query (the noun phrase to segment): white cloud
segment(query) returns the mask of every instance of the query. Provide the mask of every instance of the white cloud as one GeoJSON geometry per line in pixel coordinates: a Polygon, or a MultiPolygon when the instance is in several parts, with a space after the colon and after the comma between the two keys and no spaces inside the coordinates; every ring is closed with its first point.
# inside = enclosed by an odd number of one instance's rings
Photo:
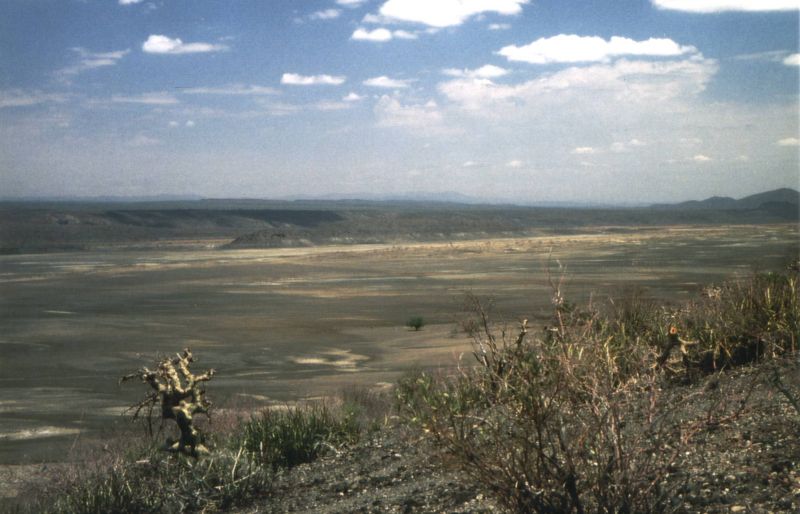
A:
{"type": "Polygon", "coordinates": [[[176,121],[173,120],[168,123],[169,128],[170,127],[178,127],[179,125],[180,124],[176,121]]]}
{"type": "Polygon", "coordinates": [[[370,78],[362,82],[364,85],[372,87],[389,88],[405,88],[409,87],[407,80],[403,80],[390,78],[386,76],[381,76],[377,77],[370,78]]]}
{"type": "Polygon", "coordinates": [[[536,64],[559,63],[596,62],[606,62],[612,57],[627,55],[638,56],[675,56],[691,53],[696,53],[697,49],[691,46],[683,46],[678,44],[670,39],[653,38],[643,41],[636,41],[628,38],[613,36],[607,41],[600,37],[571,35],[560,34],[549,38],[541,38],[525,46],[510,45],[502,48],[498,53],[511,61],[521,61],[536,64]]]}
{"type": "Polygon", "coordinates": [[[179,100],[171,94],[163,92],[154,92],[131,96],[126,96],[116,95],[112,96],[110,101],[113,103],[126,103],[150,105],[171,105],[178,104],[179,100]]]}
{"type": "Polygon", "coordinates": [[[62,94],[45,93],[38,91],[27,91],[16,89],[12,90],[0,90],[0,109],[14,107],[24,107],[53,102],[64,102],[67,98],[62,94]]]}
{"type": "Polygon", "coordinates": [[[140,3],[144,1],[145,0],[119,0],[119,5],[132,5],[140,3]]]}
{"type": "Polygon", "coordinates": [[[351,39],[358,40],[376,42],[385,42],[396,38],[399,39],[416,39],[419,37],[416,34],[402,30],[397,30],[391,31],[383,27],[372,30],[370,30],[359,27],[355,30],[351,36],[351,39]]]}
{"type": "Polygon", "coordinates": [[[782,49],[776,51],[767,51],[752,53],[742,54],[734,56],[734,60],[749,61],[782,62],[790,53],[782,49]]]}
{"type": "Polygon", "coordinates": [[[524,108],[546,105],[550,108],[583,106],[588,112],[603,108],[600,98],[613,105],[623,104],[628,108],[637,103],[652,108],[665,101],[692,97],[703,91],[717,69],[716,61],[704,59],[691,59],[682,61],[637,61],[619,60],[612,64],[599,64],[583,67],[572,67],[525,82],[513,85],[498,84],[487,78],[460,78],[440,83],[438,89],[447,98],[463,109],[491,117],[503,115],[518,116],[524,112],[524,108]]]}
{"type": "Polygon", "coordinates": [[[366,2],[368,0],[336,0],[336,3],[344,7],[353,8],[357,7],[366,2]]]}
{"type": "Polygon", "coordinates": [[[788,56],[782,61],[784,65],[791,66],[800,66],[800,53],[796,53],[788,56]]]}
{"type": "Polygon", "coordinates": [[[162,54],[178,54],[201,53],[222,51],[229,49],[225,45],[200,42],[192,43],[185,43],[179,38],[172,38],[162,35],[150,35],[146,41],[142,44],[142,50],[147,53],[162,54]]]}
{"type": "Polygon", "coordinates": [[[524,163],[520,160],[516,159],[509,161],[506,163],[506,167],[513,168],[519,168],[523,167],[524,163]]]}
{"type": "Polygon", "coordinates": [[[440,28],[460,25],[473,16],[484,13],[495,13],[503,15],[516,15],[522,11],[522,5],[527,4],[529,0],[387,0],[379,10],[379,14],[385,18],[396,21],[418,23],[434,27],[440,28]]]}
{"type": "Polygon", "coordinates": [[[593,147],[577,147],[572,150],[571,154],[582,155],[593,154],[597,152],[597,150],[593,147]]]}
{"type": "Polygon", "coordinates": [[[443,118],[436,102],[430,101],[424,104],[418,104],[404,105],[397,99],[384,94],[378,101],[374,109],[375,114],[378,121],[378,126],[385,127],[402,127],[418,129],[436,129],[441,125],[443,118]]]}
{"type": "Polygon", "coordinates": [[[692,159],[696,162],[709,162],[713,160],[712,158],[702,154],[698,154],[692,157],[692,159]]]}
{"type": "Polygon", "coordinates": [[[714,13],[728,11],[747,11],[751,12],[766,11],[783,11],[796,10],[800,8],[800,4],[795,0],[651,0],[654,6],[661,9],[675,10],[699,13],[714,13]]]}
{"type": "Polygon", "coordinates": [[[357,102],[363,99],[363,98],[364,97],[359,95],[354,92],[350,92],[349,94],[345,96],[342,100],[346,102],[357,102]]]}
{"type": "Polygon", "coordinates": [[[793,137],[789,137],[791,138],[785,138],[780,140],[775,143],[779,146],[800,146],[800,139],[793,137]]]}
{"type": "Polygon", "coordinates": [[[346,81],[346,77],[342,76],[333,76],[325,74],[309,76],[305,76],[293,73],[284,73],[281,78],[281,83],[288,85],[300,85],[304,86],[311,85],[341,85],[346,81]]]}
{"type": "Polygon", "coordinates": [[[506,23],[493,23],[488,25],[488,30],[497,31],[503,30],[507,30],[511,28],[511,25],[506,23]]]}
{"type": "Polygon", "coordinates": [[[181,89],[181,93],[186,94],[209,95],[253,96],[272,95],[280,93],[273,88],[256,85],[230,84],[218,87],[203,87],[187,88],[181,89]]]}
{"type": "Polygon", "coordinates": [[[467,168],[475,167],[478,166],[478,163],[474,161],[470,160],[469,160],[462,163],[462,167],[467,168]]]}
{"type": "Polygon", "coordinates": [[[331,8],[317,11],[309,15],[309,19],[314,20],[329,20],[338,18],[341,15],[342,11],[338,9],[331,8]]]}
{"type": "Polygon", "coordinates": [[[451,68],[443,70],[443,74],[454,77],[483,78],[489,79],[501,77],[506,75],[509,73],[507,69],[492,65],[485,65],[481,67],[473,70],[465,69],[461,70],[451,68]]]}
{"type": "Polygon", "coordinates": [[[128,49],[124,50],[108,52],[90,52],[85,49],[80,47],[76,47],[71,49],[79,55],[79,61],[75,64],[61,69],[55,73],[65,79],[69,76],[73,76],[85,71],[102,67],[113,66],[117,64],[120,60],[130,52],[128,49]]]}
{"type": "Polygon", "coordinates": [[[195,122],[192,120],[187,120],[185,124],[186,127],[190,128],[195,126],[195,122]]]}

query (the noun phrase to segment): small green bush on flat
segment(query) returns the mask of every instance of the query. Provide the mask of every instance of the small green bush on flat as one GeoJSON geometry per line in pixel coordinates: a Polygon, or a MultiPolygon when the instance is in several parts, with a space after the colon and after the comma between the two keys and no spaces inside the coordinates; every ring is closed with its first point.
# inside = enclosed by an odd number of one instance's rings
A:
{"type": "Polygon", "coordinates": [[[418,316],[413,317],[409,318],[405,325],[410,328],[411,328],[415,331],[419,331],[423,327],[425,326],[425,322],[423,317],[418,316]]]}

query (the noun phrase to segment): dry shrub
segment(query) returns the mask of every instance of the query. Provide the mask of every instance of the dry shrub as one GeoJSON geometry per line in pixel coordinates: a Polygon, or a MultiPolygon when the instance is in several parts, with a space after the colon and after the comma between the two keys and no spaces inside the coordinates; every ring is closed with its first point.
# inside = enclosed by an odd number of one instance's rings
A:
{"type": "Polygon", "coordinates": [[[669,406],[663,404],[659,390],[659,371],[646,364],[655,360],[653,352],[644,345],[631,346],[624,354],[614,347],[615,340],[599,328],[594,314],[558,309],[556,327],[547,331],[545,337],[529,338],[524,321],[513,338],[497,336],[479,308],[477,321],[483,332],[474,351],[480,365],[462,369],[448,380],[435,381],[431,375],[420,373],[402,380],[397,392],[407,415],[429,432],[457,458],[465,472],[495,494],[499,501],[514,512],[648,512],[668,510],[671,496],[663,483],[689,434],[682,429],[669,406]]]}
{"type": "Polygon", "coordinates": [[[782,275],[758,275],[746,282],[726,284],[719,295],[709,296],[682,309],[670,310],[636,295],[610,305],[601,312],[592,305],[580,309],[563,300],[561,285],[552,282],[554,311],[552,323],[542,334],[531,335],[524,319],[515,331],[493,323],[489,305],[469,295],[466,302],[474,316],[462,325],[473,338],[476,366],[462,363],[454,374],[438,377],[422,371],[401,379],[397,391],[401,413],[428,433],[454,457],[463,470],[512,511],[545,513],[624,512],[663,512],[681,508],[676,492],[685,476],[680,473],[680,460],[695,432],[738,416],[748,399],[713,402],[703,414],[687,408],[696,395],[691,388],[675,387],[675,374],[691,378],[702,372],[797,350],[798,318],[797,273],[782,275]],[[754,340],[762,347],[756,353],[746,353],[754,340]],[[705,368],[704,359],[714,365],[705,368]]]}

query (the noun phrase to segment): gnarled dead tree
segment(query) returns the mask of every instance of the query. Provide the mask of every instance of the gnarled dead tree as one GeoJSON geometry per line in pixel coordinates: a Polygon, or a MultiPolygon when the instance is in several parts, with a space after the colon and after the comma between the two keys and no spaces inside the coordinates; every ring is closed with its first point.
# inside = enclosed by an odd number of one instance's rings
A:
{"type": "Polygon", "coordinates": [[[153,390],[145,399],[132,407],[134,419],[138,418],[143,410],[147,409],[148,424],[151,420],[151,415],[156,405],[160,405],[162,422],[168,419],[174,420],[180,431],[180,438],[176,441],[168,438],[164,450],[172,452],[181,453],[195,457],[209,452],[202,442],[202,435],[193,423],[195,414],[206,414],[211,404],[205,397],[205,392],[201,384],[210,380],[216,372],[212,369],[195,376],[188,367],[194,360],[190,349],[186,348],[174,358],[165,358],[159,364],[157,369],[152,371],[145,367],[121,378],[120,383],[136,378],[148,384],[153,390]]]}

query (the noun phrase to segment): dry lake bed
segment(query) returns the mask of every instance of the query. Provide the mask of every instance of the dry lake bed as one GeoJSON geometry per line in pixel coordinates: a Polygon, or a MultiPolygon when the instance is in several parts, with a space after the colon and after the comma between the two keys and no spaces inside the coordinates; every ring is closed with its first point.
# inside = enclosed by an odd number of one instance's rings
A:
{"type": "Polygon", "coordinates": [[[125,408],[144,394],[145,386],[133,382],[118,386],[120,376],[189,345],[196,352],[196,369],[215,368],[218,374],[208,386],[210,398],[221,404],[270,405],[333,394],[352,383],[372,385],[390,382],[411,366],[446,366],[470,348],[468,339],[454,330],[464,292],[496,297],[498,315],[512,321],[523,316],[544,323],[548,314],[550,294],[545,270],[548,262],[557,275],[559,262],[566,267],[566,293],[574,301],[623,295],[635,289],[672,303],[695,297],[703,285],[760,270],[781,270],[798,251],[798,225],[665,227],[574,235],[450,242],[252,250],[218,250],[199,243],[196,250],[122,248],[105,251],[0,256],[0,465],[62,460],[77,440],[103,436],[125,408]],[[404,326],[410,316],[423,316],[427,325],[417,333],[404,326]]]}

